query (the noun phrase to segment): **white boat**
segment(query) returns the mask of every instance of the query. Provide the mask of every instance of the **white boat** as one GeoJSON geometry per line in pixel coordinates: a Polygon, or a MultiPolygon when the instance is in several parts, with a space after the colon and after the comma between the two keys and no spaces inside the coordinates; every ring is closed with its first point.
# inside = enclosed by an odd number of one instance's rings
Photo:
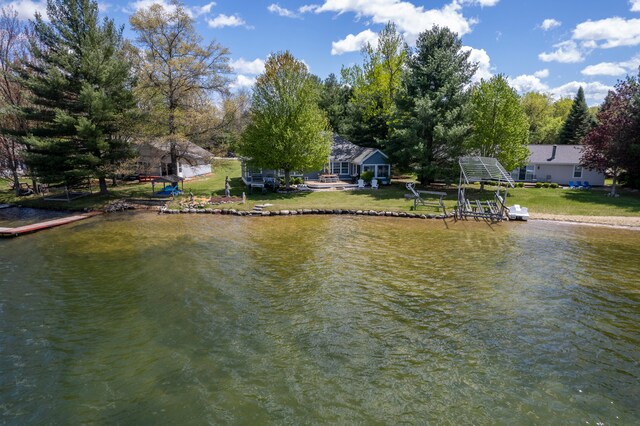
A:
{"type": "Polygon", "coordinates": [[[509,207],[509,219],[512,220],[520,220],[527,221],[529,217],[528,210],[529,209],[525,207],[521,207],[521,206],[517,204],[509,207]]]}

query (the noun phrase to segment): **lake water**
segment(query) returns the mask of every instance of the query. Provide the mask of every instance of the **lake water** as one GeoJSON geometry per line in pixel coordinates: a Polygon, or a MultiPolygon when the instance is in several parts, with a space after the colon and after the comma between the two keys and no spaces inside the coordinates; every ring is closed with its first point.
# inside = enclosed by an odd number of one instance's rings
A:
{"type": "Polygon", "coordinates": [[[29,208],[9,207],[0,209],[0,227],[17,227],[68,216],[72,214],[65,211],[57,211],[29,208]]]}
{"type": "Polygon", "coordinates": [[[640,232],[535,222],[495,225],[384,218],[317,216],[262,218],[192,215],[124,214],[92,219],[11,240],[0,240],[0,423],[265,424],[342,424],[346,423],[413,424],[638,424],[640,420],[640,232]]]}

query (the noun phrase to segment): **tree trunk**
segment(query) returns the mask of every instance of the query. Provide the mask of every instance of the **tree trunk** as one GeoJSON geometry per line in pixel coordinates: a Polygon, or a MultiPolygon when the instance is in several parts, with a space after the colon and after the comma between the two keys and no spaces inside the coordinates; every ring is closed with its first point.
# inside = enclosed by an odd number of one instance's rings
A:
{"type": "Polygon", "coordinates": [[[14,187],[15,195],[18,196],[20,195],[20,188],[19,177],[16,169],[14,166],[14,168],[12,171],[14,187]]]}
{"type": "Polygon", "coordinates": [[[287,191],[290,189],[290,171],[287,169],[285,169],[285,187],[287,191]]]}
{"type": "Polygon", "coordinates": [[[100,176],[99,179],[99,185],[100,191],[98,192],[102,195],[104,195],[108,194],[108,189],[106,179],[106,177],[102,176],[100,176]]]}
{"type": "Polygon", "coordinates": [[[613,179],[611,191],[609,195],[613,198],[616,194],[617,180],[618,171],[616,170],[614,170],[613,177],[613,179]]]}

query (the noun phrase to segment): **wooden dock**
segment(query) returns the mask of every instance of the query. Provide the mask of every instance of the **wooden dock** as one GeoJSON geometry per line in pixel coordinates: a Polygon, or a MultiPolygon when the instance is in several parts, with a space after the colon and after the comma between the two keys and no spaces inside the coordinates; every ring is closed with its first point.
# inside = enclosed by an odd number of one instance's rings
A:
{"type": "Polygon", "coordinates": [[[71,223],[92,217],[101,214],[100,212],[91,212],[93,213],[88,213],[61,218],[37,223],[12,228],[4,227],[0,227],[0,237],[14,237],[47,229],[71,223]]]}

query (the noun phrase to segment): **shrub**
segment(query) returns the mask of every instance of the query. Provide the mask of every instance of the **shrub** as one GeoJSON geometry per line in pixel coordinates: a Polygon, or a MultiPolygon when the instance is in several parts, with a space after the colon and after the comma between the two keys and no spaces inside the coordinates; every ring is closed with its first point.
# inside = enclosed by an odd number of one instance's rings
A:
{"type": "Polygon", "coordinates": [[[543,182],[543,187],[545,188],[549,188],[550,186],[550,184],[546,182],[544,184],[543,182]]]}
{"type": "Polygon", "coordinates": [[[370,183],[374,176],[374,173],[371,171],[366,171],[361,174],[361,179],[363,179],[366,183],[370,183]]]}
{"type": "Polygon", "coordinates": [[[559,187],[560,186],[556,183],[551,183],[550,186],[550,188],[555,189],[559,187]]]}
{"type": "Polygon", "coordinates": [[[517,187],[522,188],[524,187],[524,182],[517,182],[516,185],[517,187]]]}
{"type": "Polygon", "coordinates": [[[536,182],[535,185],[536,188],[542,188],[543,185],[542,182],[536,182]]]}

